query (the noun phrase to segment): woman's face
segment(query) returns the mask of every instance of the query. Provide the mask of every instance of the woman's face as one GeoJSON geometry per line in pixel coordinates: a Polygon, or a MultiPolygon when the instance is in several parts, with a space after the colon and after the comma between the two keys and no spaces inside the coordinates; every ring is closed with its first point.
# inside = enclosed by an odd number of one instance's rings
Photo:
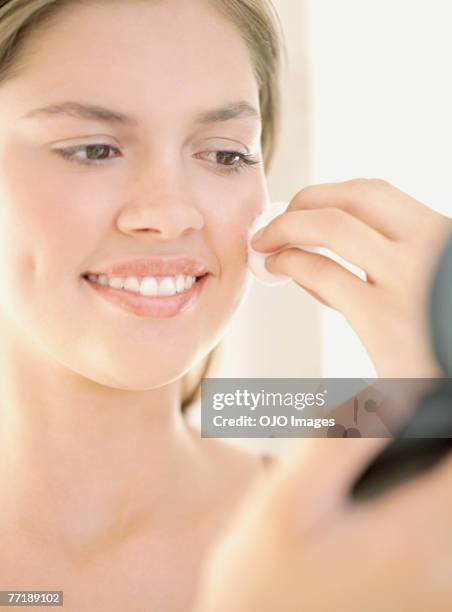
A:
{"type": "Polygon", "coordinates": [[[4,332],[14,323],[25,342],[34,342],[54,360],[92,380],[120,388],[150,389],[178,379],[219,341],[245,293],[249,279],[246,266],[246,232],[253,219],[269,203],[263,163],[232,171],[239,157],[220,153],[226,151],[253,154],[253,158],[262,162],[260,118],[251,116],[203,123],[196,121],[199,114],[242,100],[259,110],[259,94],[248,50],[237,28],[204,3],[196,0],[138,1],[122,2],[95,2],[67,7],[30,34],[20,54],[17,77],[0,85],[0,270],[2,274],[1,317],[4,332]],[[202,259],[211,273],[196,304],[175,317],[159,318],[136,316],[106,301],[81,276],[133,257],[188,255],[202,259]],[[74,113],[32,112],[69,101],[99,106],[134,118],[129,122],[77,117],[74,113]],[[109,145],[96,154],[83,147],[62,155],[62,150],[96,144],[109,145]]]}

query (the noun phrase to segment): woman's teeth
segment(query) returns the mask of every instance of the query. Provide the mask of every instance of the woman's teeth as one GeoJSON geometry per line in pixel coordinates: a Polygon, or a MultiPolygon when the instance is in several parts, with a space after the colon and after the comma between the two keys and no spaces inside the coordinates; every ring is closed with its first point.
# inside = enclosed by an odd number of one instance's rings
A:
{"type": "Polygon", "coordinates": [[[140,294],[144,296],[171,296],[177,293],[181,293],[191,288],[196,281],[196,277],[192,276],[179,275],[174,277],[142,277],[138,278],[133,276],[129,277],[110,277],[103,275],[90,274],[86,277],[91,281],[103,285],[107,285],[116,289],[120,289],[140,294]]]}

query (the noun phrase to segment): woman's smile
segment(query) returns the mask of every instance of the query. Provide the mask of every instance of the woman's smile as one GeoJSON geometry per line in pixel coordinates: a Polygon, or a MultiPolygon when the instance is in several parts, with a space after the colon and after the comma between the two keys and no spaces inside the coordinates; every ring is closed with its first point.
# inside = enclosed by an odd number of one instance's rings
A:
{"type": "Polygon", "coordinates": [[[127,278],[100,276],[89,274],[82,277],[99,295],[128,312],[141,317],[160,318],[166,318],[175,316],[184,312],[191,308],[196,304],[210,273],[199,276],[188,276],[180,275],[176,277],[125,277],[127,278]]]}

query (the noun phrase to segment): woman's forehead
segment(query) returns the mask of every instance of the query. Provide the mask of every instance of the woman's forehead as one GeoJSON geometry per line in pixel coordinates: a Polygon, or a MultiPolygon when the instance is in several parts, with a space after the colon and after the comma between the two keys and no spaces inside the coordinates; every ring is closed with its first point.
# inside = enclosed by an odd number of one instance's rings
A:
{"type": "Polygon", "coordinates": [[[21,103],[12,107],[17,118],[29,115],[53,120],[65,117],[109,119],[128,127],[140,127],[151,117],[186,121],[201,126],[240,117],[242,126],[260,123],[259,92],[248,49],[236,27],[198,1],[176,2],[185,15],[175,14],[171,1],[156,6],[145,1],[132,0],[126,6],[115,2],[81,4],[56,13],[55,19],[32,31],[19,55],[19,67],[12,97],[21,103]]]}
{"type": "Polygon", "coordinates": [[[36,26],[28,32],[21,51],[22,61],[27,66],[60,73],[64,71],[67,77],[76,74],[92,75],[102,70],[102,79],[114,77],[127,71],[132,76],[143,78],[143,69],[151,76],[158,75],[162,82],[178,77],[183,85],[191,78],[208,81],[223,73],[230,80],[251,76],[252,68],[249,50],[237,26],[199,0],[166,0],[157,4],[143,0],[129,0],[123,3],[106,1],[101,3],[97,1],[70,5],[56,11],[50,20],[36,26]]]}

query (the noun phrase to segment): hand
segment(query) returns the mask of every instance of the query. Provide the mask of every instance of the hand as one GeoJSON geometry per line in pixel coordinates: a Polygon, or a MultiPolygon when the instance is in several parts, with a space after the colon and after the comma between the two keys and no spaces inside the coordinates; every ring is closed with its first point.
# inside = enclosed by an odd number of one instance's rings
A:
{"type": "Polygon", "coordinates": [[[211,551],[205,562],[193,612],[381,612],[424,611],[449,612],[452,608],[452,538],[450,523],[452,499],[452,456],[448,456],[428,472],[401,484],[369,502],[354,504],[345,496],[363,468],[388,440],[380,438],[320,438],[307,440],[279,466],[274,468],[269,480],[256,481],[224,536],[211,551]]]}
{"type": "Polygon", "coordinates": [[[378,376],[394,378],[405,377],[432,378],[444,376],[436,360],[431,346],[428,317],[428,303],[430,288],[439,258],[452,232],[452,220],[427,207],[387,182],[377,179],[356,179],[350,181],[309,186],[299,191],[291,201],[285,213],[273,220],[258,239],[252,242],[254,249],[261,251],[273,251],[291,243],[326,247],[340,257],[359,267],[366,273],[367,282],[328,257],[296,248],[289,248],[265,260],[269,271],[287,275],[322,303],[342,313],[360,338],[375,366],[378,376]]]}

